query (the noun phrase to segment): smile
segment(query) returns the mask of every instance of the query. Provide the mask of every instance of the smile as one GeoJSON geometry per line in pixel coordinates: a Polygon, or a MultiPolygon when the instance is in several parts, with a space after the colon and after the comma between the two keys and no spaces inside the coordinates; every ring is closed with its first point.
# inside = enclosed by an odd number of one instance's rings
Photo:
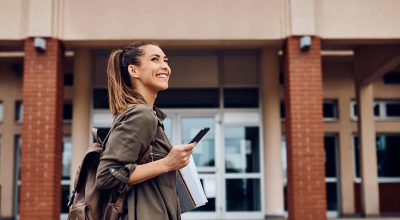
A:
{"type": "Polygon", "coordinates": [[[168,76],[168,74],[164,73],[159,73],[161,74],[156,74],[156,77],[159,78],[166,79],[168,76]]]}

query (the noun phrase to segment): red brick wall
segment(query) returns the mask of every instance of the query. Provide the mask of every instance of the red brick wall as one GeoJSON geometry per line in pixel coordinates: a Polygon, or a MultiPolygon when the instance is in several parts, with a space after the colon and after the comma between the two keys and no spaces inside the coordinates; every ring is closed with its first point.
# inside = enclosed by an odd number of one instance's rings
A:
{"type": "Polygon", "coordinates": [[[284,91],[285,95],[285,126],[287,141],[288,183],[288,203],[289,219],[294,220],[321,220],[326,219],[326,206],[325,163],[323,133],[323,115],[322,110],[323,102],[322,77],[320,49],[320,38],[312,37],[312,44],[310,50],[306,52],[301,52],[299,46],[299,37],[288,37],[285,47],[285,61],[284,72],[285,87],[284,91]]]}
{"type": "Polygon", "coordinates": [[[22,130],[21,173],[20,206],[20,220],[50,220],[59,219],[61,202],[61,184],[62,138],[63,85],[62,63],[64,51],[59,40],[53,39],[46,39],[47,43],[47,50],[41,54],[36,52],[33,45],[33,39],[25,39],[25,45],[24,52],[23,101],[24,108],[22,130]]]}

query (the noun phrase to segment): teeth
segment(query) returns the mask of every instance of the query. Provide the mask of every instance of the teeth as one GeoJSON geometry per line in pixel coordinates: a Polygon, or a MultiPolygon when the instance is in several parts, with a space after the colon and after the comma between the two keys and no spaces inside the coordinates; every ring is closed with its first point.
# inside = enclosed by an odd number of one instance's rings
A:
{"type": "Polygon", "coordinates": [[[160,74],[158,75],[157,76],[157,77],[162,78],[167,78],[167,75],[165,74],[160,74]]]}

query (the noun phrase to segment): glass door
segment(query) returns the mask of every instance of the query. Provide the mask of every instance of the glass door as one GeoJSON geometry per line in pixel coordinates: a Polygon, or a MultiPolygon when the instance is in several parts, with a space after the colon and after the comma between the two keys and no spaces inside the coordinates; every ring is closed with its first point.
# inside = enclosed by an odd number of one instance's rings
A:
{"type": "Polygon", "coordinates": [[[263,198],[262,157],[260,119],[258,111],[225,113],[194,110],[173,110],[166,112],[168,116],[164,122],[165,131],[167,135],[174,144],[188,143],[202,127],[210,127],[210,131],[197,145],[192,154],[204,189],[208,200],[207,204],[193,211],[182,215],[182,219],[263,219],[263,198]]]}
{"type": "Polygon", "coordinates": [[[208,200],[207,204],[198,208],[191,212],[182,215],[182,219],[214,219],[221,216],[221,211],[217,208],[220,201],[219,194],[221,186],[218,174],[217,164],[221,162],[218,161],[218,151],[216,147],[218,140],[218,131],[217,114],[213,113],[207,114],[189,111],[177,111],[173,112],[167,112],[168,116],[165,120],[164,123],[166,134],[173,143],[174,144],[188,143],[202,128],[209,126],[210,130],[196,146],[193,151],[192,155],[196,165],[199,176],[208,200]]]}
{"type": "Polygon", "coordinates": [[[262,166],[261,162],[262,156],[260,133],[260,120],[258,111],[252,112],[225,112],[223,118],[223,152],[222,152],[224,164],[223,180],[224,192],[223,214],[222,218],[227,219],[252,219],[256,218],[261,219],[263,216],[262,210],[263,198],[263,189],[262,166]]]}

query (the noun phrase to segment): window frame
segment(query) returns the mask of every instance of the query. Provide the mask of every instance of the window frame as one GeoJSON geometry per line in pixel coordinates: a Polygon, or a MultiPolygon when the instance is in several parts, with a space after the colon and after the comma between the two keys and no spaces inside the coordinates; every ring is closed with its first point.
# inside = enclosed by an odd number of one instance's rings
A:
{"type": "MultiPolygon", "coordinates": [[[[351,143],[352,141],[353,162],[354,182],[357,183],[361,183],[361,169],[360,172],[360,177],[357,177],[357,171],[356,152],[355,137],[359,137],[359,134],[357,133],[352,133],[352,138],[351,143]]],[[[400,176],[396,177],[380,177],[378,171],[379,170],[376,170],[377,174],[377,179],[378,183],[400,183],[400,176]]],[[[381,132],[383,133],[377,132],[375,136],[375,137],[382,136],[392,135],[396,135],[400,136],[400,133],[395,133],[381,132]]],[[[375,151],[377,154],[377,146],[375,146],[375,151]]]]}
{"type": "Polygon", "coordinates": [[[0,123],[1,125],[4,121],[4,103],[1,99],[0,101],[0,123]]]}
{"type": "MultiPolygon", "coordinates": [[[[378,105],[379,111],[379,115],[375,115],[374,113],[374,119],[378,121],[399,120],[400,120],[400,117],[388,116],[387,117],[386,110],[387,106],[385,105],[394,103],[396,104],[400,104],[400,100],[374,100],[374,104],[373,108],[375,108],[376,105],[378,105]]],[[[356,104],[356,100],[352,100],[350,104],[350,114],[351,120],[356,121],[358,120],[358,116],[355,115],[354,107],[356,104]]]]}

